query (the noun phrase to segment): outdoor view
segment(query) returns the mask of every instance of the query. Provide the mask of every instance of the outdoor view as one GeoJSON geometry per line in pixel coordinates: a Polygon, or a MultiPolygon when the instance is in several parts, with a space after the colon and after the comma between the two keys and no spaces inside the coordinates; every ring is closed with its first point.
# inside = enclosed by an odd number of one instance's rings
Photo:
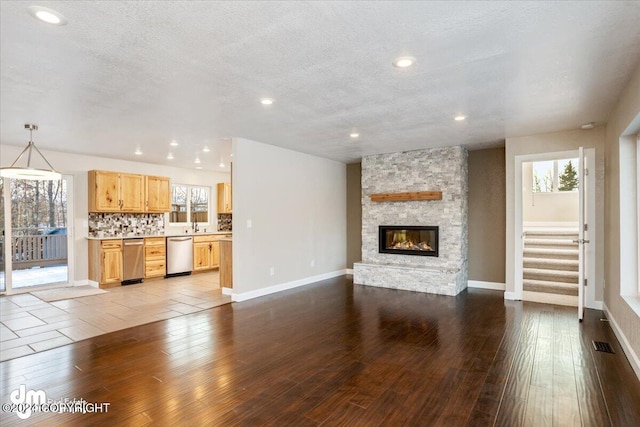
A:
{"type": "Polygon", "coordinates": [[[578,158],[568,159],[533,162],[533,192],[539,192],[577,191],[579,182],[578,171],[578,158]]]}
{"type": "Polygon", "coordinates": [[[194,187],[178,184],[172,185],[172,192],[170,220],[171,223],[185,223],[189,222],[208,223],[208,218],[209,196],[210,191],[209,187],[194,187]]]}
{"type": "MultiPolygon", "coordinates": [[[[63,282],[68,281],[67,260],[67,192],[65,180],[53,181],[23,180],[2,180],[10,183],[9,199],[4,201],[10,204],[11,243],[8,254],[5,254],[4,233],[0,247],[0,262],[3,266],[0,279],[4,288],[5,280],[5,257],[10,257],[12,261],[12,288],[17,288],[63,282]]],[[[0,210],[0,222],[4,225],[4,210],[0,210]]]]}

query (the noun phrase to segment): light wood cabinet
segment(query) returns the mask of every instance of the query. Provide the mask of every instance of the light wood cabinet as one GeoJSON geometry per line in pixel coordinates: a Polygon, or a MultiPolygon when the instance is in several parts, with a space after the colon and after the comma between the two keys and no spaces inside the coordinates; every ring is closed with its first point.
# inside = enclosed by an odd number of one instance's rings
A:
{"type": "Polygon", "coordinates": [[[144,212],[144,204],[145,183],[143,175],[119,173],[115,172],[99,171],[89,171],[88,179],[89,187],[89,212],[144,212]]]}
{"type": "Polygon", "coordinates": [[[146,212],[169,212],[171,209],[171,203],[170,199],[171,195],[170,190],[170,183],[169,178],[154,176],[145,176],[146,202],[146,212]]]}
{"type": "Polygon", "coordinates": [[[122,281],[123,275],[122,240],[104,240],[100,241],[94,240],[89,240],[89,279],[98,282],[101,287],[106,287],[120,285],[122,281]]]}
{"type": "Polygon", "coordinates": [[[144,246],[145,278],[162,277],[166,274],[166,241],[164,237],[144,238],[144,246]]]}
{"type": "Polygon", "coordinates": [[[210,269],[217,268],[219,264],[219,242],[217,242],[217,236],[211,235],[207,235],[205,236],[194,236],[194,271],[206,270],[210,269]]]}
{"type": "Polygon", "coordinates": [[[232,241],[229,239],[224,239],[219,241],[220,247],[220,265],[219,270],[220,274],[219,278],[221,287],[231,289],[233,285],[232,252],[232,241]]]}
{"type": "Polygon", "coordinates": [[[217,210],[218,214],[232,214],[232,189],[231,184],[227,183],[217,183],[217,210]]]}
{"type": "Polygon", "coordinates": [[[125,173],[92,170],[88,172],[89,202],[89,212],[131,212],[135,213],[150,212],[170,212],[170,185],[169,178],[125,173]]]}
{"type": "Polygon", "coordinates": [[[218,268],[220,265],[220,244],[219,239],[231,236],[229,235],[202,235],[200,236],[194,236],[193,253],[194,265],[193,267],[194,271],[200,271],[218,268]]]}

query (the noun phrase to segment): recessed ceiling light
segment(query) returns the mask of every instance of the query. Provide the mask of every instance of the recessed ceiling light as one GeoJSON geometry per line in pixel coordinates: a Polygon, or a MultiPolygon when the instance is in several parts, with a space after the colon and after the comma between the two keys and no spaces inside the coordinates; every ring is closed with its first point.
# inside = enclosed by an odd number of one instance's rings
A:
{"type": "Polygon", "coordinates": [[[350,133],[350,137],[353,138],[358,138],[360,136],[359,133],[353,132],[354,133],[350,133]]]}
{"type": "Polygon", "coordinates": [[[274,102],[274,100],[269,98],[262,98],[261,100],[260,98],[260,103],[264,105],[272,105],[274,102]]]}
{"type": "Polygon", "coordinates": [[[34,17],[44,22],[54,25],[62,26],[68,23],[67,19],[60,13],[52,9],[40,6],[30,6],[28,9],[30,14],[34,17]]]}
{"type": "Polygon", "coordinates": [[[454,117],[454,120],[457,121],[464,121],[466,118],[466,116],[462,115],[458,115],[454,117]]]}
{"type": "Polygon", "coordinates": [[[586,130],[593,129],[595,125],[595,123],[593,122],[589,122],[581,125],[581,129],[586,130]]]}
{"type": "Polygon", "coordinates": [[[195,158],[194,163],[198,164],[202,162],[200,160],[197,156],[196,159],[195,158]]]}
{"type": "Polygon", "coordinates": [[[206,153],[210,152],[210,149],[206,146],[201,150],[206,153]]]}
{"type": "Polygon", "coordinates": [[[172,160],[174,159],[174,157],[172,153],[170,153],[167,155],[167,159],[172,160]]]}
{"type": "Polygon", "coordinates": [[[220,162],[219,165],[220,168],[224,168],[225,166],[224,162],[220,162]]]}
{"type": "Polygon", "coordinates": [[[175,146],[174,147],[179,145],[179,144],[176,140],[172,140],[170,143],[171,146],[175,146]]]}
{"type": "Polygon", "coordinates": [[[138,156],[143,154],[143,153],[140,148],[137,148],[134,153],[135,155],[139,155],[138,156]]]}
{"type": "Polygon", "coordinates": [[[394,66],[398,68],[406,68],[411,66],[415,64],[416,59],[414,57],[406,56],[404,57],[400,57],[396,59],[393,63],[394,66]]]}

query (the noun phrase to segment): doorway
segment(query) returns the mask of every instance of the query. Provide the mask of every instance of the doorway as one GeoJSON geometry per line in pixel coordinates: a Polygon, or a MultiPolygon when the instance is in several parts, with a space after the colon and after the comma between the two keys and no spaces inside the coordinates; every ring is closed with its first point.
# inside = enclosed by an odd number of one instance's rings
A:
{"type": "Polygon", "coordinates": [[[26,180],[5,178],[0,180],[2,212],[0,219],[2,234],[0,244],[0,292],[11,294],[31,291],[35,288],[54,287],[65,285],[72,281],[72,266],[70,254],[72,231],[68,226],[71,209],[72,177],[64,175],[61,180],[26,180]]]}
{"type": "MultiPolygon", "coordinates": [[[[595,206],[595,174],[580,174],[579,150],[571,151],[520,156],[516,156],[515,245],[515,292],[522,300],[578,307],[581,300],[589,307],[595,308],[595,206]],[[584,219],[580,215],[580,202],[584,202],[584,219]]],[[[585,149],[583,159],[584,169],[595,171],[595,149],[585,149]]]]}

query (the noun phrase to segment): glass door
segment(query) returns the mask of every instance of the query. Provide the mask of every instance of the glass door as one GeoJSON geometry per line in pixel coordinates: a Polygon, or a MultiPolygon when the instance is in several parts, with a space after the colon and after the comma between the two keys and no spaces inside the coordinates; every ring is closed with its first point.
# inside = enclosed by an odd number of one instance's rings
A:
{"type": "Polygon", "coordinates": [[[63,176],[62,180],[54,181],[25,180],[17,179],[4,180],[4,185],[9,185],[10,189],[6,203],[10,203],[10,238],[10,243],[3,245],[8,254],[11,274],[8,292],[12,293],[38,286],[68,283],[69,279],[68,268],[68,223],[67,178],[63,176]]]}
{"type": "Polygon", "coordinates": [[[5,259],[5,211],[4,178],[0,178],[0,293],[6,292],[5,273],[6,264],[5,259]]]}

